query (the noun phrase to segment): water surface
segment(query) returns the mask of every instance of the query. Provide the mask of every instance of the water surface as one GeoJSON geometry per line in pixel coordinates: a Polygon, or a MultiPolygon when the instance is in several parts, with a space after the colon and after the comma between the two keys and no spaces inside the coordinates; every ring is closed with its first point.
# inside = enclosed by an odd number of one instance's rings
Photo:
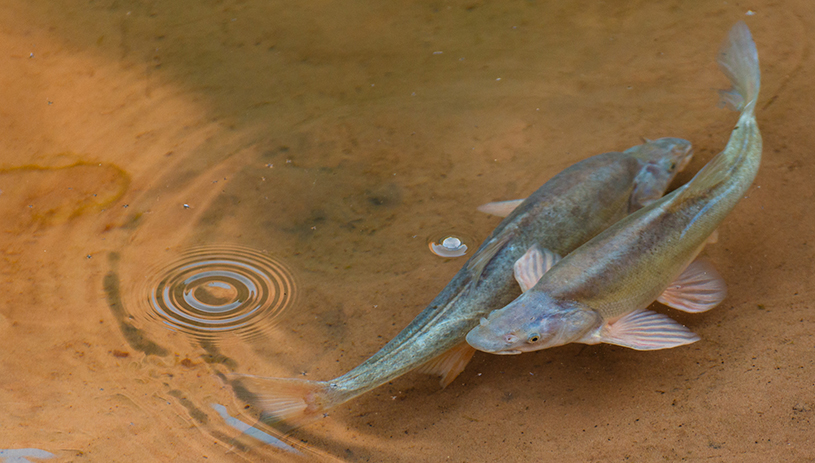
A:
{"type": "Polygon", "coordinates": [[[316,458],[346,461],[447,461],[802,460],[813,459],[813,368],[813,199],[811,53],[814,7],[807,1],[742,5],[722,2],[371,2],[354,4],[247,1],[111,2],[9,2],[1,12],[0,198],[3,300],[0,319],[0,457],[78,461],[279,461],[316,458]],[[477,354],[462,375],[443,391],[434,378],[412,372],[338,408],[326,418],[285,436],[256,424],[257,414],[224,380],[233,373],[328,380],[354,367],[386,343],[440,291],[467,258],[435,255],[427,245],[453,235],[474,250],[500,220],[475,211],[484,202],[523,198],[560,170],[595,153],[628,148],[644,138],[675,136],[693,141],[697,155],[677,184],[687,180],[725,144],[737,115],[716,107],[716,89],[727,85],[713,63],[719,44],[734,22],[746,19],[758,44],[763,74],[758,119],[765,141],[764,161],[754,187],[720,229],[720,242],[704,251],[729,284],[729,298],[710,314],[688,315],[657,306],[701,335],[702,341],[685,348],[646,353],[609,346],[570,346],[508,358],[477,354]],[[256,257],[269,269],[283,268],[284,280],[240,276],[233,267],[182,278],[175,290],[157,291],[168,274],[193,262],[225,263],[224,248],[256,257]],[[152,310],[151,295],[191,304],[195,310],[152,310]],[[232,313],[244,302],[264,295],[274,301],[268,309],[232,313]]]}

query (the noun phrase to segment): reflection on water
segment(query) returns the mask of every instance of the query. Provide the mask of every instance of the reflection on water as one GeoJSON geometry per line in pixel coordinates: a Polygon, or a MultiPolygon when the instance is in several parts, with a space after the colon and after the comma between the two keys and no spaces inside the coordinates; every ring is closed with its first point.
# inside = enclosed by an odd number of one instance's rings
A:
{"type": "Polygon", "coordinates": [[[26,457],[38,459],[46,459],[54,457],[52,453],[38,449],[30,448],[24,449],[0,449],[0,462],[7,463],[31,463],[32,460],[28,460],[26,457]]]}
{"type": "Polygon", "coordinates": [[[810,1],[792,0],[780,7],[758,0],[749,19],[767,74],[759,124],[766,124],[767,159],[754,190],[721,228],[722,244],[704,251],[720,264],[732,294],[722,309],[687,322],[706,339],[691,349],[642,355],[606,347],[570,347],[509,358],[478,355],[455,382],[440,392],[435,379],[411,373],[358,398],[286,438],[255,423],[259,416],[225,378],[235,374],[326,380],[349,370],[377,351],[434,298],[466,260],[438,257],[475,250],[501,219],[475,210],[483,202],[525,197],[562,168],[591,155],[634,145],[640,137],[679,136],[693,141],[698,153],[684,181],[722,147],[735,119],[716,107],[713,89],[725,84],[713,60],[722,36],[746,12],[735,2],[634,1],[630,2],[285,2],[273,0],[147,2],[8,0],[0,11],[0,224],[0,450],[0,460],[64,457],[65,461],[302,461],[302,456],[281,449],[274,438],[310,456],[310,447],[349,461],[617,461],[641,454],[643,460],[719,459],[726,462],[755,451],[766,459],[810,460],[813,425],[811,304],[803,291],[814,273],[808,203],[788,198],[812,198],[812,163],[799,155],[815,142],[804,138],[809,100],[796,78],[810,75],[810,1]]]}
{"type": "Polygon", "coordinates": [[[240,337],[248,339],[271,330],[281,313],[294,303],[296,289],[293,275],[283,263],[267,255],[247,248],[219,246],[208,246],[191,250],[156,273],[151,284],[139,291],[134,292],[140,299],[139,308],[147,310],[147,317],[163,324],[169,328],[183,332],[199,340],[215,340],[220,333],[232,332],[240,337]]]}
{"type": "Polygon", "coordinates": [[[244,422],[243,421],[228,414],[226,407],[219,404],[211,404],[212,408],[217,411],[225,423],[244,434],[267,444],[295,454],[302,455],[300,451],[279,439],[244,422]]]}

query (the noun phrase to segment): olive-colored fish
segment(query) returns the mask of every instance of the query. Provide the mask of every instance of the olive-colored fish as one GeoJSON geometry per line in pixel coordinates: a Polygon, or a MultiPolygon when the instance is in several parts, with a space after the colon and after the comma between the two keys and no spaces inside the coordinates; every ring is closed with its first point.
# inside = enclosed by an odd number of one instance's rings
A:
{"type": "Polygon", "coordinates": [[[607,343],[643,350],[669,348],[693,342],[700,339],[687,328],[665,316],[645,309],[655,300],[686,312],[702,312],[715,306],[725,297],[726,287],[710,264],[694,260],[707,241],[715,238],[715,230],[743,196],[755,178],[760,164],[762,142],[754,114],[760,81],[757,51],[747,26],[742,21],[733,27],[720,51],[718,62],[734,88],[725,94],[728,101],[741,115],[725,149],[711,160],[689,183],[625,218],[556,263],[544,263],[545,252],[533,245],[515,267],[516,277],[525,292],[508,306],[494,311],[466,336],[468,343],[479,350],[500,354],[514,354],[575,342],[588,344],[607,343]]]}
{"type": "Polygon", "coordinates": [[[329,381],[319,381],[241,376],[238,381],[255,395],[254,404],[261,409],[267,422],[285,421],[289,426],[297,426],[344,402],[414,369],[441,375],[443,387],[461,372],[475,351],[464,342],[465,335],[489,311],[506,305],[521,293],[512,277],[513,264],[533,245],[550,249],[554,253],[568,253],[629,213],[661,197],[677,171],[684,167],[692,156],[690,143],[682,139],[664,138],[633,147],[623,152],[611,152],[592,157],[572,166],[555,176],[525,200],[490,204],[481,209],[499,215],[508,215],[437,297],[405,328],[376,354],[346,374],[329,381]]]}

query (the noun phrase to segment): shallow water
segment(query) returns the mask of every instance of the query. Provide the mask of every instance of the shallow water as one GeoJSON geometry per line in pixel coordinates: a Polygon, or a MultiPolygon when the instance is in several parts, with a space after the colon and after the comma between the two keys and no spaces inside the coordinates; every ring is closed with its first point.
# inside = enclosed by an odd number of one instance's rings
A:
{"type": "Polygon", "coordinates": [[[813,183],[812,34],[815,7],[806,1],[752,3],[748,6],[726,2],[407,2],[339,4],[248,1],[172,2],[14,2],[0,10],[3,66],[0,75],[0,212],[4,224],[0,340],[0,458],[65,461],[284,461],[314,458],[347,461],[613,461],[622,460],[805,461],[813,458],[815,347],[813,316],[813,183]],[[697,155],[676,184],[685,181],[725,145],[737,115],[717,107],[716,89],[727,85],[713,58],[730,25],[746,19],[758,44],[763,73],[758,119],[765,143],[763,165],[751,191],[720,228],[719,243],[704,251],[729,284],[729,297],[712,312],[694,316],[659,307],[701,335],[702,341],[687,347],[644,354],[618,347],[574,345],[512,357],[478,354],[454,383],[439,391],[437,379],[413,372],[339,407],[327,417],[285,436],[255,424],[257,417],[223,380],[232,373],[328,380],[356,366],[396,334],[441,290],[467,258],[436,256],[427,245],[452,235],[474,250],[500,220],[475,211],[484,202],[522,198],[566,166],[599,152],[626,149],[645,137],[677,136],[693,141],[697,155]],[[152,311],[150,300],[168,270],[200,248],[242,249],[285,270],[294,284],[268,293],[285,299],[280,307],[243,325],[211,330],[210,316],[240,298],[236,286],[219,280],[193,296],[208,306],[195,329],[152,311]]]}

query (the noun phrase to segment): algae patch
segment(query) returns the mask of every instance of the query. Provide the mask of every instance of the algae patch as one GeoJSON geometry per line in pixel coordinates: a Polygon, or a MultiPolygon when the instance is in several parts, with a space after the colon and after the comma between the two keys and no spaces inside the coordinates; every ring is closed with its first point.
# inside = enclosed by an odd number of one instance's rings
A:
{"type": "Polygon", "coordinates": [[[102,210],[119,200],[129,188],[130,177],[124,170],[112,164],[93,162],[79,161],[65,166],[25,165],[0,169],[0,191],[4,200],[0,204],[0,216],[4,217],[4,227],[6,231],[17,232],[33,227],[40,228],[62,224],[87,212],[102,210]]]}

